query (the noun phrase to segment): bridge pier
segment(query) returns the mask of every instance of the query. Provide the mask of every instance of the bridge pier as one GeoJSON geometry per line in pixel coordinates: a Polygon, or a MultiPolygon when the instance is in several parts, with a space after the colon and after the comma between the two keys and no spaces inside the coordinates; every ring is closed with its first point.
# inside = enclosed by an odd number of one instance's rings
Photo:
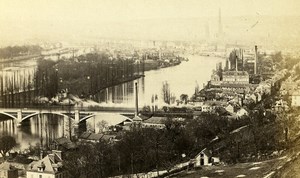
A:
{"type": "Polygon", "coordinates": [[[18,110],[17,111],[17,122],[16,120],[17,127],[20,127],[21,126],[22,118],[22,110],[20,109],[18,110]]]}
{"type": "Polygon", "coordinates": [[[74,113],[75,125],[75,131],[77,131],[79,126],[80,117],[79,112],[80,111],[76,109],[74,113]]]}

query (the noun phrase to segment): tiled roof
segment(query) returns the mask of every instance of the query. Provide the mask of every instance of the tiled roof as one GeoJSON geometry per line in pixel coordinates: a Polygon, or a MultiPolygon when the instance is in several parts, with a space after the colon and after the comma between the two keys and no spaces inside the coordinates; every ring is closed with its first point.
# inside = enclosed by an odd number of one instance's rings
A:
{"type": "Polygon", "coordinates": [[[212,153],[206,148],[204,148],[201,152],[196,155],[196,157],[197,157],[202,153],[206,155],[207,157],[211,157],[212,155],[212,153]]]}
{"type": "Polygon", "coordinates": [[[152,117],[144,121],[145,123],[160,124],[164,124],[164,122],[168,119],[165,117],[152,117]]]}
{"type": "Polygon", "coordinates": [[[60,145],[67,143],[71,143],[71,140],[67,138],[64,137],[58,138],[53,141],[60,145]]]}
{"type": "Polygon", "coordinates": [[[85,132],[79,136],[79,138],[88,139],[88,137],[89,137],[91,133],[87,132],[85,132]]]}
{"type": "Polygon", "coordinates": [[[99,134],[91,133],[89,137],[87,138],[90,140],[100,140],[103,136],[103,134],[99,134]]]}
{"type": "Polygon", "coordinates": [[[226,71],[222,73],[224,77],[224,75],[246,75],[248,76],[249,74],[245,71],[226,71]]]}
{"type": "Polygon", "coordinates": [[[80,139],[91,140],[98,141],[102,139],[105,140],[111,140],[109,139],[114,138],[117,136],[113,135],[108,135],[97,133],[99,134],[94,133],[84,132],[83,134],[79,136],[80,139]]]}
{"type": "Polygon", "coordinates": [[[3,162],[5,163],[0,164],[0,170],[8,170],[17,169],[9,163],[7,162],[3,162]]]}
{"type": "Polygon", "coordinates": [[[35,161],[30,164],[29,164],[27,172],[28,171],[39,172],[39,167],[43,167],[43,171],[41,172],[47,173],[54,174],[58,171],[53,168],[57,167],[61,167],[63,165],[61,164],[62,160],[57,156],[53,155],[48,155],[42,159],[38,161],[35,161]]]}
{"type": "Polygon", "coordinates": [[[142,121],[142,118],[140,116],[136,116],[131,120],[136,121],[142,121]]]}

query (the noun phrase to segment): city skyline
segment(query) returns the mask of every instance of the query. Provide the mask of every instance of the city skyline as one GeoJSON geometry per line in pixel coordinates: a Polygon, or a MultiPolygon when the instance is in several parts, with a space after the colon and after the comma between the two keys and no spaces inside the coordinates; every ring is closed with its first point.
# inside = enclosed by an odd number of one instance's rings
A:
{"type": "Polygon", "coordinates": [[[149,40],[164,40],[195,41],[207,40],[206,25],[209,28],[210,40],[217,37],[219,32],[219,9],[222,13],[222,31],[226,37],[224,40],[232,42],[265,43],[274,43],[266,37],[274,37],[275,44],[278,43],[297,44],[300,40],[298,39],[299,33],[296,29],[299,25],[299,20],[300,14],[297,9],[300,5],[298,1],[292,0],[286,1],[280,0],[272,1],[271,5],[268,1],[261,2],[256,0],[248,1],[240,1],[232,0],[222,1],[218,0],[206,1],[197,1],[193,0],[185,1],[170,0],[154,1],[141,1],[131,0],[122,2],[117,0],[111,1],[104,0],[84,2],[80,0],[72,1],[39,1],[35,0],[25,1],[10,1],[2,0],[0,3],[0,21],[3,25],[0,34],[1,40],[0,46],[14,45],[20,43],[24,44],[39,41],[88,41],[91,39],[103,38],[149,40]]]}

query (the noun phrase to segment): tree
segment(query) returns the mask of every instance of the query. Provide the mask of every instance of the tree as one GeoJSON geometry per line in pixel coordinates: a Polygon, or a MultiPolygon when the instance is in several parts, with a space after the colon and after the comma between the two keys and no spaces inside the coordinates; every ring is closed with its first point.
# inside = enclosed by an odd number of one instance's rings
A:
{"type": "Polygon", "coordinates": [[[162,91],[163,99],[166,104],[170,104],[171,98],[170,88],[168,82],[164,82],[163,85],[162,91]]]}
{"type": "Polygon", "coordinates": [[[6,158],[6,154],[14,147],[16,146],[16,141],[14,137],[10,136],[4,136],[0,138],[0,152],[3,157],[6,158]]]}
{"type": "Polygon", "coordinates": [[[101,121],[97,123],[97,127],[99,128],[99,133],[101,133],[105,131],[108,127],[109,125],[107,121],[103,120],[101,120],[101,121]]]}
{"type": "Polygon", "coordinates": [[[187,104],[188,100],[188,95],[186,94],[181,94],[180,96],[180,100],[185,104],[187,104]]]}
{"type": "Polygon", "coordinates": [[[272,55],[272,57],[273,61],[278,63],[282,61],[283,57],[282,58],[281,52],[277,52],[276,54],[272,55]]]}

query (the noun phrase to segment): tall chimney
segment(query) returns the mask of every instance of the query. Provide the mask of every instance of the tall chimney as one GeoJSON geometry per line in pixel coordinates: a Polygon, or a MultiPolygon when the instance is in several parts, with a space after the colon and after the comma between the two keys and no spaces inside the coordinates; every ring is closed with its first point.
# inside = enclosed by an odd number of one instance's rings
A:
{"type": "Polygon", "coordinates": [[[41,148],[40,153],[40,160],[44,159],[43,158],[43,150],[41,148]]]}
{"type": "Polygon", "coordinates": [[[235,68],[237,72],[238,70],[238,60],[237,51],[235,49],[235,68]]]}
{"type": "Polygon", "coordinates": [[[242,69],[244,72],[244,50],[242,48],[241,53],[242,57],[241,55],[242,61],[242,69]]]}
{"type": "Polygon", "coordinates": [[[135,116],[138,116],[138,86],[136,81],[135,86],[135,95],[136,93],[135,100],[135,116]]]}
{"type": "Polygon", "coordinates": [[[257,51],[257,45],[255,45],[255,56],[254,69],[254,73],[256,76],[257,72],[257,60],[258,56],[257,51]]]}

